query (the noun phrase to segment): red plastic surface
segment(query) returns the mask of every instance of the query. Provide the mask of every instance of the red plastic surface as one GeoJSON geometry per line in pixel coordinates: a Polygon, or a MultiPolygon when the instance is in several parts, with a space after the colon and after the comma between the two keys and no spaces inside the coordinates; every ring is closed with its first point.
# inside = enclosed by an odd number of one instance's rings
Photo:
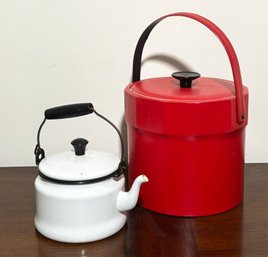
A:
{"type": "MultiPolygon", "coordinates": [[[[177,81],[172,78],[158,78],[132,83],[125,89],[125,118],[128,125],[144,130],[148,132],[157,133],[165,135],[194,135],[192,136],[226,133],[236,130],[243,127],[247,124],[247,118],[242,124],[237,123],[236,108],[236,98],[232,91],[233,84],[229,81],[216,79],[201,78],[194,81],[192,88],[182,89],[177,85],[177,81]],[[203,83],[197,83],[200,79],[203,83]],[[214,86],[210,85],[214,80],[214,86]],[[210,84],[206,84],[209,80],[210,84]]],[[[246,87],[243,87],[244,99],[247,107],[248,95],[248,91],[246,87]]]]}
{"type": "Polygon", "coordinates": [[[198,15],[187,13],[177,13],[161,17],[160,20],[171,16],[183,16],[197,20],[209,28],[218,37],[225,47],[232,67],[234,82],[224,80],[207,78],[200,78],[194,81],[191,89],[180,89],[177,81],[172,78],[160,78],[138,81],[132,83],[125,88],[125,116],[128,127],[129,161],[129,174],[131,184],[138,175],[145,173],[148,177],[150,182],[141,188],[139,204],[148,209],[161,213],[178,216],[199,216],[215,214],[231,209],[240,203],[243,198],[244,149],[245,141],[245,127],[247,123],[248,89],[242,86],[239,64],[233,48],[228,39],[219,28],[208,20],[198,15]]]}
{"type": "MultiPolygon", "coordinates": [[[[127,87],[125,91],[125,116],[128,127],[129,167],[130,184],[136,177],[142,173],[146,174],[150,181],[141,189],[139,204],[148,209],[161,213],[178,216],[197,216],[210,215],[231,209],[241,202],[243,195],[244,136],[244,130],[247,120],[242,124],[237,124],[235,96],[227,96],[220,100],[192,100],[188,102],[184,100],[160,100],[156,98],[137,96],[127,87]]],[[[244,96],[247,107],[248,91],[244,86],[244,96]]]]}
{"type": "Polygon", "coordinates": [[[165,77],[161,78],[154,78],[148,79],[133,83],[130,85],[129,89],[133,95],[149,99],[168,102],[169,101],[174,102],[178,101],[179,102],[184,101],[188,103],[195,103],[213,101],[217,101],[230,99],[235,97],[233,82],[230,81],[211,78],[205,78],[201,77],[193,81],[191,88],[181,88],[179,81],[171,77],[165,77]]]}
{"type": "Polygon", "coordinates": [[[160,213],[178,216],[202,216],[215,214],[231,209],[239,204],[243,200],[244,142],[244,128],[230,133],[205,136],[170,136],[151,133],[128,126],[129,144],[129,165],[130,183],[132,183],[137,176],[143,173],[149,178],[149,182],[141,188],[139,200],[139,204],[146,208],[160,213]]]}

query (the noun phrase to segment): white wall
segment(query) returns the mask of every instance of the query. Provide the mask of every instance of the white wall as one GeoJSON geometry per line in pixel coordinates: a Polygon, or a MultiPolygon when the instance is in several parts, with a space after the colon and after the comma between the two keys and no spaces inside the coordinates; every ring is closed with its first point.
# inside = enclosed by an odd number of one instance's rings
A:
{"type": "MultiPolygon", "coordinates": [[[[244,84],[248,86],[250,91],[250,118],[247,130],[246,162],[268,162],[268,126],[267,115],[268,79],[266,75],[268,66],[267,1],[256,2],[248,0],[224,1],[205,0],[201,1],[127,0],[106,1],[92,0],[10,0],[0,2],[0,122],[0,166],[34,165],[33,151],[36,141],[36,133],[45,109],[53,106],[78,102],[93,102],[97,110],[110,118],[116,125],[121,126],[123,115],[123,89],[130,82],[133,51],[139,36],[150,22],[163,15],[179,11],[197,12],[215,22],[227,35],[235,47],[240,62],[244,84]]],[[[196,22],[182,18],[172,18],[158,25],[150,37],[145,48],[144,58],[149,58],[155,55],[169,55],[205,76],[211,76],[232,79],[228,60],[218,40],[206,29],[196,22]]],[[[80,136],[88,138],[92,147],[112,151],[119,151],[118,140],[115,133],[101,121],[95,117],[84,116],[75,120],[50,121],[45,125],[42,136],[43,145],[49,154],[68,148],[70,140],[80,136]]],[[[146,61],[143,67],[142,78],[168,75],[177,69],[153,59],[146,61]]]]}

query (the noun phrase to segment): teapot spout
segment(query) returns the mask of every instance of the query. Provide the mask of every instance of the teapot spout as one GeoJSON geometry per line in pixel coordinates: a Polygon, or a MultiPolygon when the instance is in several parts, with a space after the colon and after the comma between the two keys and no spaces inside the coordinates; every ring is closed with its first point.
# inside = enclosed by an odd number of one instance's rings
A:
{"type": "Polygon", "coordinates": [[[135,180],[129,192],[122,192],[124,191],[119,192],[117,199],[117,210],[121,212],[130,210],[134,208],[137,202],[140,189],[140,186],[144,183],[148,182],[149,181],[147,177],[144,175],[139,175],[135,180]]]}

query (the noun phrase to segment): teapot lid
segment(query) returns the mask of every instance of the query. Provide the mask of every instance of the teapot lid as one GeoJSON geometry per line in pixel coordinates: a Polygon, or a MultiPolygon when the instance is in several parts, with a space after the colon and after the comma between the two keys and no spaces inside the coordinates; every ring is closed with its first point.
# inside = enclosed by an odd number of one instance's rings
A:
{"type": "Polygon", "coordinates": [[[81,138],[77,138],[71,142],[74,148],[74,149],[67,151],[62,152],[46,157],[40,162],[39,167],[39,174],[43,177],[53,181],[62,182],[81,182],[90,181],[99,179],[108,176],[118,170],[120,160],[118,156],[112,153],[90,149],[85,149],[88,142],[86,139],[81,138]]]}

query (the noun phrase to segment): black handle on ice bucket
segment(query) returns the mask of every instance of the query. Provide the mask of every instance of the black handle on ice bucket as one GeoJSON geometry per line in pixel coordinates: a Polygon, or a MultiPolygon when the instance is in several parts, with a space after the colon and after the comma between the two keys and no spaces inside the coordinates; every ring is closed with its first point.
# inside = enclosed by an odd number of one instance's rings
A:
{"type": "Polygon", "coordinates": [[[134,54],[133,65],[132,82],[140,81],[141,63],[143,49],[146,42],[151,32],[156,25],[161,21],[166,18],[174,16],[181,16],[189,18],[198,21],[212,31],[218,38],[224,47],[229,58],[232,70],[236,95],[237,122],[240,124],[246,119],[245,114],[245,103],[243,93],[243,89],[240,68],[237,56],[231,43],[227,37],[220,28],[209,20],[199,15],[192,13],[182,12],[178,12],[164,16],[156,20],[149,25],[144,31],[140,37],[136,46],[135,52],[134,54]]]}

